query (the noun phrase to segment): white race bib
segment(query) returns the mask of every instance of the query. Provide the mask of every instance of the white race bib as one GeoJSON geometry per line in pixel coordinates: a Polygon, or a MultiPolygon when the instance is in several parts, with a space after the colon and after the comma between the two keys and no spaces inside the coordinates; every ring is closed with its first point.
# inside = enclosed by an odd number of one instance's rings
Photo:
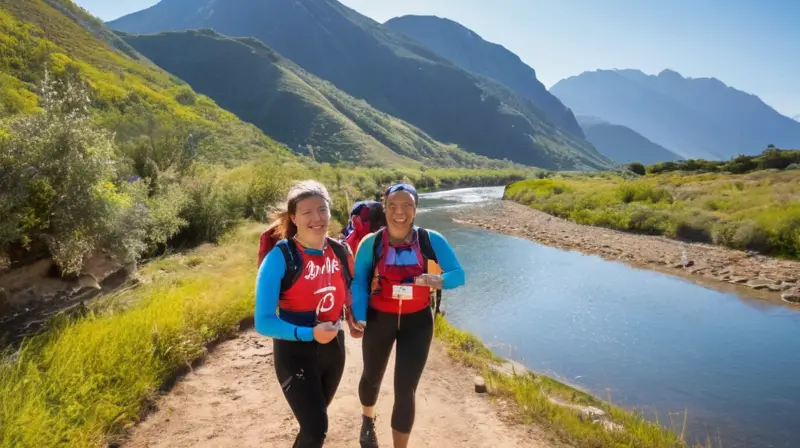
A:
{"type": "Polygon", "coordinates": [[[413,286],[393,285],[393,292],[392,297],[397,300],[411,300],[413,297],[413,286]]]}

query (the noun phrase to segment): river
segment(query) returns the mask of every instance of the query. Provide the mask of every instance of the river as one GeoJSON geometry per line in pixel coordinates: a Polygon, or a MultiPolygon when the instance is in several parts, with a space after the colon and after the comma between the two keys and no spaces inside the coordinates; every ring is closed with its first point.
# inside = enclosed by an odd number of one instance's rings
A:
{"type": "Polygon", "coordinates": [[[656,418],[680,432],[687,411],[687,442],[705,443],[709,437],[717,447],[734,448],[800,448],[800,312],[796,308],[713,290],[679,277],[632,267],[595,256],[560,250],[526,240],[456,223],[447,215],[450,208],[500,199],[503,187],[455,190],[422,195],[417,224],[440,231],[451,243],[467,273],[467,285],[456,291],[443,293],[443,307],[451,323],[480,337],[499,355],[519,361],[531,369],[565,381],[629,409],[639,409],[650,419],[656,418]]]}

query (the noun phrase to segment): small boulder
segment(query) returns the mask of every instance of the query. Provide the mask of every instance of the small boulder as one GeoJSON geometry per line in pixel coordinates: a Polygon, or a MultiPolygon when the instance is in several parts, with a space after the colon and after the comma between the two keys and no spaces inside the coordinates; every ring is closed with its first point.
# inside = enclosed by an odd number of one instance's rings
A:
{"type": "Polygon", "coordinates": [[[476,393],[486,393],[487,389],[486,384],[484,378],[480,376],[476,376],[474,379],[474,388],[476,393]]]}
{"type": "Polygon", "coordinates": [[[753,289],[760,290],[770,288],[768,287],[774,283],[769,280],[763,279],[750,279],[745,285],[753,289]]]}
{"type": "Polygon", "coordinates": [[[800,288],[796,288],[782,294],[782,299],[787,302],[800,304],[800,288]]]}

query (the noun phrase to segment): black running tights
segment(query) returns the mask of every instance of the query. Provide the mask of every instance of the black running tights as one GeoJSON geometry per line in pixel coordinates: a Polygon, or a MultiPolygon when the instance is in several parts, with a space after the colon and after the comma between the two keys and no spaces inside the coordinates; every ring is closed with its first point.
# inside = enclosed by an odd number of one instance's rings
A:
{"type": "Polygon", "coordinates": [[[341,380],[345,363],[344,333],[340,331],[336,339],[327,344],[320,344],[316,342],[304,342],[273,339],[274,364],[277,377],[286,398],[300,426],[293,448],[318,448],[323,446],[328,428],[327,408],[334,396],[341,380]]]}
{"type": "Polygon", "coordinates": [[[400,433],[409,434],[413,428],[415,413],[415,392],[427,361],[433,334],[434,322],[430,306],[418,312],[400,315],[399,326],[397,314],[380,312],[372,309],[368,310],[367,325],[364,332],[362,346],[364,369],[359,385],[359,395],[362,405],[370,407],[376,405],[382,381],[394,343],[397,342],[395,365],[394,386],[395,400],[391,420],[391,427],[400,433]]]}

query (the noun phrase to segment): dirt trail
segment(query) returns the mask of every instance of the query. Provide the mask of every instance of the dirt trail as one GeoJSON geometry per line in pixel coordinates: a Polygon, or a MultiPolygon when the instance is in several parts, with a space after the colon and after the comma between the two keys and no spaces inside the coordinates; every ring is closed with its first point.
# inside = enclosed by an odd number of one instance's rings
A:
{"type": "MultiPolygon", "coordinates": [[[[291,446],[298,427],[281,392],[274,372],[271,341],[251,330],[241,334],[236,339],[220,344],[209,356],[203,365],[178,383],[171,392],[157,401],[158,410],[134,429],[125,447],[285,447],[291,446]]],[[[500,417],[502,409],[474,391],[473,374],[470,370],[451,361],[440,343],[434,340],[428,364],[417,391],[417,415],[410,447],[440,447],[443,443],[451,447],[550,447],[542,430],[507,423],[500,417]]],[[[346,366],[341,385],[329,410],[330,426],[326,447],[358,447],[358,434],[361,421],[357,387],[362,368],[360,341],[348,337],[346,366]]],[[[391,356],[378,405],[378,433],[381,446],[391,447],[390,419],[393,396],[394,355],[391,356]]]]}

